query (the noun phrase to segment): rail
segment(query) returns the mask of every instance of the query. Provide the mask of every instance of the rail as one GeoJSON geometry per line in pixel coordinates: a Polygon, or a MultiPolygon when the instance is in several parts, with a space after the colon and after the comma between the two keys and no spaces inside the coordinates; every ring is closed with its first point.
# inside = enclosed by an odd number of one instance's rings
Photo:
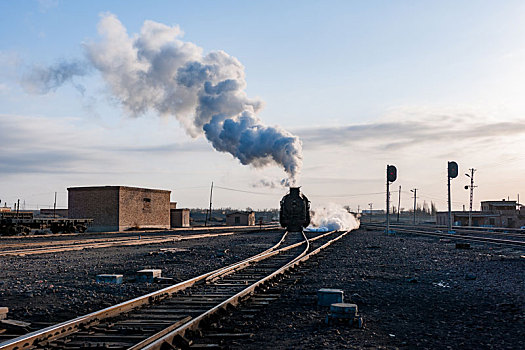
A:
{"type": "MultiPolygon", "coordinates": [[[[490,237],[486,237],[487,234],[493,234],[493,232],[480,231],[472,230],[468,230],[468,235],[456,233],[449,233],[441,232],[438,227],[431,227],[427,226],[425,227],[411,226],[405,227],[401,225],[392,226],[396,232],[413,234],[427,236],[431,236],[451,239],[453,240],[470,241],[505,245],[517,247],[525,247],[525,240],[517,240],[505,239],[490,237]],[[485,236],[480,236],[480,234],[485,236]]],[[[384,229],[386,225],[380,224],[361,223],[363,228],[369,227],[373,228],[384,229]]]]}
{"type": "Polygon", "coordinates": [[[226,299],[197,316],[190,319],[185,318],[176,321],[159,331],[144,337],[141,341],[128,348],[135,349],[141,348],[152,349],[157,348],[190,330],[198,328],[200,323],[219,311],[237,303],[253,293],[260,286],[297,265],[333,242],[342,237],[349,232],[337,234],[335,238],[329,237],[336,232],[329,232],[309,239],[301,232],[302,239],[284,246],[288,234],[286,232],[275,245],[253,256],[231,265],[196,277],[148,294],[89,314],[12,339],[0,344],[0,349],[25,349],[43,346],[49,348],[52,342],[68,336],[72,336],[82,330],[99,325],[104,320],[128,313],[134,310],[140,310],[147,305],[160,304],[165,301],[174,302],[172,297],[177,293],[185,293],[188,288],[198,286],[203,288],[209,285],[214,288],[219,288],[222,284],[214,285],[213,283],[247,267],[260,266],[256,263],[274,259],[280,263],[284,258],[287,262],[279,268],[271,273],[246,286],[226,299]],[[309,253],[311,243],[321,239],[329,241],[309,253]],[[289,251],[297,249],[304,244],[305,248],[298,254],[293,254],[294,258],[288,261],[289,251]]]}

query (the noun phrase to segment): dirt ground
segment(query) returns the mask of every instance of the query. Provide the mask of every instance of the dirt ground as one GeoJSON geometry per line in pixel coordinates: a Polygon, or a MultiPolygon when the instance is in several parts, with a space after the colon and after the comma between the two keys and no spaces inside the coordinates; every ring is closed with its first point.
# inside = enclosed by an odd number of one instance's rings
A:
{"type": "Polygon", "coordinates": [[[307,264],[308,268],[290,278],[291,285],[283,289],[281,298],[262,310],[252,322],[245,323],[242,330],[256,334],[252,339],[238,343],[230,343],[231,348],[256,349],[266,348],[279,349],[405,348],[416,349],[525,349],[525,262],[523,250],[478,244],[473,244],[470,250],[456,249],[454,243],[408,235],[386,235],[382,232],[360,229],[349,234],[315,261],[307,264]],[[330,326],[324,322],[329,309],[316,306],[316,291],[322,288],[338,288],[344,291],[345,301],[357,304],[366,326],[362,329],[353,328],[342,324],[330,326]]]}

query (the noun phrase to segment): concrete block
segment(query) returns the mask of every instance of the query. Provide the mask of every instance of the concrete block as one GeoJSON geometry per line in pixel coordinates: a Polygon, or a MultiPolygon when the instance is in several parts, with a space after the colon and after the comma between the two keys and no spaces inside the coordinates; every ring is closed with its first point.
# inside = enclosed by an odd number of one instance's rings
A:
{"type": "Polygon", "coordinates": [[[339,289],[330,289],[325,288],[318,290],[317,294],[318,300],[318,305],[321,306],[330,306],[331,304],[338,303],[342,303],[343,301],[343,294],[344,294],[343,290],[339,289]]]}
{"type": "Polygon", "coordinates": [[[136,276],[136,280],[140,282],[146,282],[153,283],[155,279],[161,277],[161,271],[163,270],[157,269],[145,269],[137,272],[136,276]]]}
{"type": "Polygon", "coordinates": [[[356,304],[344,303],[335,303],[330,306],[330,313],[326,317],[325,322],[330,325],[337,324],[347,324],[358,328],[362,328],[364,324],[363,318],[358,315],[358,308],[356,304]]]}
{"type": "Polygon", "coordinates": [[[99,282],[111,283],[120,284],[123,282],[123,275],[119,274],[100,274],[96,276],[96,281],[99,282]]]}
{"type": "Polygon", "coordinates": [[[9,310],[8,307],[0,307],[0,320],[6,319],[7,318],[7,314],[9,310]]]}
{"type": "Polygon", "coordinates": [[[347,319],[353,318],[357,316],[358,308],[356,304],[346,303],[335,303],[330,306],[330,311],[332,315],[332,317],[339,318],[349,318],[347,319]]]}

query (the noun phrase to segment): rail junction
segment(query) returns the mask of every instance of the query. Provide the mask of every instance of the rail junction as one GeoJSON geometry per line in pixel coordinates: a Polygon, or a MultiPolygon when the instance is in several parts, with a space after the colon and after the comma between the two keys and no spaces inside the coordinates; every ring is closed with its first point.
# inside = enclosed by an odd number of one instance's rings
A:
{"type": "Polygon", "coordinates": [[[242,333],[219,333],[211,329],[212,320],[252,297],[252,303],[263,305],[276,297],[271,290],[273,284],[300,264],[349,233],[333,231],[326,233],[308,233],[296,232],[284,233],[280,241],[269,249],[236,263],[111,307],[27,334],[0,344],[0,349],[78,349],[93,348],[132,349],[211,348],[219,344],[221,338],[242,337],[242,333]],[[207,342],[199,345],[199,340],[207,342]]]}

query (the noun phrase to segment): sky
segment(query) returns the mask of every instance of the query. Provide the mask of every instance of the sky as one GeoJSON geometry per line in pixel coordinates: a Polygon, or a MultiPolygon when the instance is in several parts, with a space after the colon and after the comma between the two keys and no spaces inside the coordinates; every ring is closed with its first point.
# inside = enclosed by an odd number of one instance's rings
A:
{"type": "MultiPolygon", "coordinates": [[[[203,107],[204,88],[175,89],[174,95],[169,95],[172,76],[148,74],[143,81],[132,80],[137,70],[163,66],[160,54],[148,61],[134,59],[123,71],[114,62],[128,57],[125,44],[130,42],[139,54],[161,41],[187,48],[181,64],[227,61],[212,79],[211,87],[228,78],[236,84],[223,95],[234,98],[258,129],[286,141],[299,155],[291,160],[303,165],[296,181],[314,205],[332,202],[352,207],[384,209],[386,165],[397,165],[398,179],[391,185],[394,204],[401,186],[401,208],[413,207],[412,189],[417,188],[418,203],[433,201],[439,210],[446,210],[447,161],[457,161],[461,175],[452,180],[452,209],[468,208],[470,194],[463,187],[471,182],[464,174],[475,167],[474,209],[479,209],[479,201],[525,196],[524,182],[525,110],[525,3],[518,1],[254,1],[14,1],[0,0],[0,200],[10,206],[19,198],[26,209],[51,207],[57,191],[58,207],[66,208],[68,186],[119,185],[167,189],[180,207],[208,207],[210,184],[214,182],[213,207],[252,208],[276,208],[287,190],[277,184],[288,176],[279,148],[261,158],[246,158],[245,148],[222,143],[207,128],[194,129],[203,107]],[[124,31],[120,37],[107,37],[124,31]]],[[[238,110],[230,120],[239,121],[238,110]]]]}

